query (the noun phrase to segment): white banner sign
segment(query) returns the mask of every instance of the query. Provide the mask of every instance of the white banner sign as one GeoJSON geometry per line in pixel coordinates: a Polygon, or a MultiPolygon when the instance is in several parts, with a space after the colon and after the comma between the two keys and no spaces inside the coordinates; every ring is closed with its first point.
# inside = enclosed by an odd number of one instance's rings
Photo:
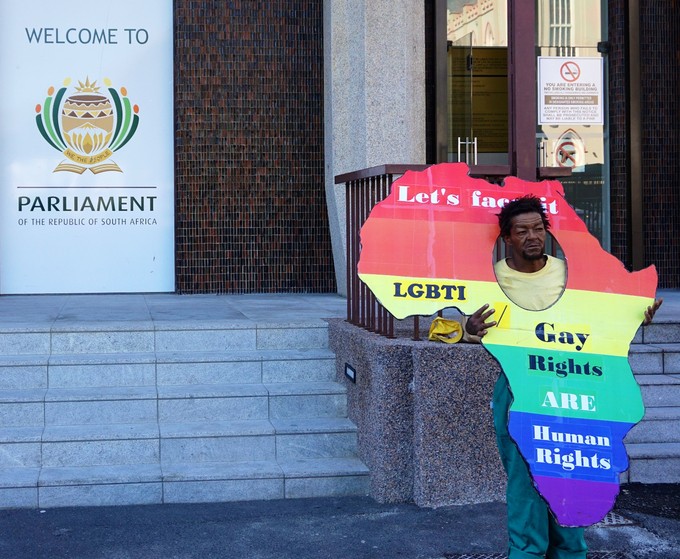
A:
{"type": "Polygon", "coordinates": [[[81,293],[174,291],[173,20],[173,3],[166,0],[120,0],[113,2],[67,4],[42,0],[0,3],[0,73],[3,85],[0,119],[0,293],[81,293]]]}
{"type": "Polygon", "coordinates": [[[538,57],[538,124],[603,124],[603,58],[592,58],[538,57]]]}

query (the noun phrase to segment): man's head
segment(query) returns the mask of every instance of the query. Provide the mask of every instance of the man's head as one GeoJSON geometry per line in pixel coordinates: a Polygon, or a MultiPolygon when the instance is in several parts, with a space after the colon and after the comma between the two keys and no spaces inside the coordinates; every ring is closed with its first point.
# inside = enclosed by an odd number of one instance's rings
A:
{"type": "MultiPolygon", "coordinates": [[[[527,195],[510,202],[503,207],[498,215],[501,237],[512,249],[513,259],[529,262],[543,259],[546,238],[550,225],[548,217],[540,199],[532,195],[527,195]]],[[[517,260],[516,264],[521,264],[517,260]]]]}
{"type": "Polygon", "coordinates": [[[512,224],[512,219],[519,214],[528,213],[538,213],[541,217],[546,232],[550,229],[549,219],[546,213],[543,205],[540,199],[532,194],[529,194],[513,200],[503,206],[499,214],[497,214],[500,228],[500,236],[504,238],[509,235],[512,224]]]}

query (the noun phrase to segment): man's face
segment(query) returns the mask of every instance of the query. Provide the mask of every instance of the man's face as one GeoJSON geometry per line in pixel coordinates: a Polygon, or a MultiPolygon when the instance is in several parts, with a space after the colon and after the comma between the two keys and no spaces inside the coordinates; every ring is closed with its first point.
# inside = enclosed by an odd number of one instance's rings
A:
{"type": "Polygon", "coordinates": [[[540,214],[535,212],[531,212],[518,215],[512,218],[511,225],[510,234],[504,238],[505,242],[512,247],[513,254],[528,261],[538,260],[543,258],[544,251],[547,232],[540,214]]]}

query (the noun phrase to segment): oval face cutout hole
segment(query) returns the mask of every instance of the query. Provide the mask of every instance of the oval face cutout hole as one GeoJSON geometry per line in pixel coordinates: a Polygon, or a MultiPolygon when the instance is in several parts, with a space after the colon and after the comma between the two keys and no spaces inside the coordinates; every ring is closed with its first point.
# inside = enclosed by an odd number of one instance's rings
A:
{"type": "Polygon", "coordinates": [[[561,297],[566,287],[568,268],[561,248],[554,237],[548,232],[545,239],[545,248],[541,257],[534,256],[535,261],[541,261],[545,264],[538,270],[534,272],[526,272],[518,271],[513,264],[513,244],[517,245],[499,236],[495,245],[493,262],[496,279],[502,291],[514,304],[526,310],[533,311],[542,311],[554,305],[561,297]]]}

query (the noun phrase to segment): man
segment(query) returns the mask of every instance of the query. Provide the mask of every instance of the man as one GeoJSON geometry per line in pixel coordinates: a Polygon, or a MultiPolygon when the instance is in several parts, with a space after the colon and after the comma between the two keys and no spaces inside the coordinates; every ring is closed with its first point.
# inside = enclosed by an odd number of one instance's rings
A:
{"type": "MultiPolygon", "coordinates": [[[[508,477],[507,498],[509,549],[508,559],[586,559],[587,548],[583,528],[563,527],[553,517],[544,501],[535,489],[526,464],[507,430],[508,415],[512,397],[505,374],[501,374],[494,388],[493,401],[493,417],[500,457],[508,477]]],[[[564,291],[566,283],[566,266],[564,261],[545,254],[545,243],[550,225],[548,217],[539,198],[529,194],[506,204],[498,215],[501,235],[511,255],[495,264],[495,272],[500,286],[508,297],[517,305],[528,310],[543,310],[555,303],[564,291]]],[[[472,336],[483,337],[497,322],[490,320],[494,311],[487,303],[469,317],[465,323],[466,339],[473,341],[472,336]]],[[[656,300],[645,312],[645,324],[649,323],[663,300],[656,300]]]]}

